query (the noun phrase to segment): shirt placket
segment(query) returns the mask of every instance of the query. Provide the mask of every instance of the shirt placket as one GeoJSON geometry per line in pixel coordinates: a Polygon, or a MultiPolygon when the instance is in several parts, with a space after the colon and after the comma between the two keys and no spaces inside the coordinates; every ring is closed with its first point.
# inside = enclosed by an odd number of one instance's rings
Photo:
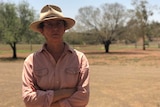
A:
{"type": "Polygon", "coordinates": [[[56,62],[55,71],[55,76],[54,74],[55,78],[55,81],[54,81],[57,89],[60,89],[61,87],[61,81],[62,83],[61,79],[65,77],[62,77],[65,75],[61,75],[62,70],[63,72],[64,66],[63,64],[64,58],[66,55],[65,51],[61,56],[57,63],[56,62]]]}

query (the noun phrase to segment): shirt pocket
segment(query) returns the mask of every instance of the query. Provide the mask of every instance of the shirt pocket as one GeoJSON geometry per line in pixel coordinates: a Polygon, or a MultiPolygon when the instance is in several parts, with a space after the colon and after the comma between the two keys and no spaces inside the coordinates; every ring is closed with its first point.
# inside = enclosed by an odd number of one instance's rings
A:
{"type": "Polygon", "coordinates": [[[65,84],[69,86],[67,87],[76,87],[76,86],[78,83],[80,70],[77,66],[77,69],[76,67],[74,68],[66,68],[65,71],[65,84]]]}
{"type": "Polygon", "coordinates": [[[34,72],[37,83],[38,87],[42,88],[40,89],[45,89],[46,88],[49,81],[48,79],[49,77],[48,78],[49,75],[48,74],[49,72],[47,68],[44,68],[40,69],[36,69],[35,72],[34,72]]]}

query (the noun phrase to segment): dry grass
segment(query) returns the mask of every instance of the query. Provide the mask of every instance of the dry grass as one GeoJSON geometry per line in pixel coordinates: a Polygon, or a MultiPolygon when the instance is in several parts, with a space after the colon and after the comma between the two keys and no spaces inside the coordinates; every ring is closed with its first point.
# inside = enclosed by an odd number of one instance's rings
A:
{"type": "Polygon", "coordinates": [[[90,102],[88,107],[159,107],[160,105],[160,80],[159,76],[160,74],[160,70],[159,72],[160,67],[149,66],[145,66],[119,65],[105,65],[107,66],[101,65],[93,65],[95,66],[91,66],[91,97],[90,102]]]}
{"type": "Polygon", "coordinates": [[[0,94],[1,92],[0,97],[0,107],[23,107],[23,105],[21,95],[21,76],[22,66],[22,62],[0,62],[0,69],[1,67],[0,73],[1,71],[0,76],[0,94]]]}
{"type": "MultiPolygon", "coordinates": [[[[124,49],[112,50],[109,54],[105,54],[102,49],[96,50],[91,49],[87,51],[85,51],[87,47],[84,47],[82,51],[86,53],[90,63],[90,69],[91,81],[90,85],[91,89],[90,101],[88,107],[160,107],[160,65],[159,67],[160,61],[160,51],[155,49],[148,49],[147,51],[143,51],[139,49],[124,49]]],[[[22,58],[17,61],[9,61],[9,59],[4,58],[5,54],[0,54],[0,69],[1,67],[0,74],[0,90],[1,94],[0,99],[0,107],[24,107],[21,97],[21,75],[23,62],[23,57],[29,54],[27,53],[22,53],[18,55],[22,58]]]]}

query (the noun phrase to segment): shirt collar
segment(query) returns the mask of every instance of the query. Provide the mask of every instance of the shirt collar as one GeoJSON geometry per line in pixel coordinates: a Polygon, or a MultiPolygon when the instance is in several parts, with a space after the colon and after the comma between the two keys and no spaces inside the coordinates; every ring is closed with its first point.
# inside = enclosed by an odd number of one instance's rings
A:
{"type": "MultiPolygon", "coordinates": [[[[65,46],[64,53],[68,52],[73,53],[74,51],[74,49],[69,46],[66,42],[64,42],[65,46]]],[[[40,51],[40,52],[44,51],[48,51],[46,47],[47,44],[46,43],[44,44],[43,45],[40,51]]]]}

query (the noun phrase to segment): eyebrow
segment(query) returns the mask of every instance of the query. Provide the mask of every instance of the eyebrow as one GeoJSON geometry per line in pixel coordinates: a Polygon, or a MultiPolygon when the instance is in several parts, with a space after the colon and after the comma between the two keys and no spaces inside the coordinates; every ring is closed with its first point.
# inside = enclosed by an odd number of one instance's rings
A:
{"type": "MultiPolygon", "coordinates": [[[[67,26],[67,22],[64,20],[55,20],[59,22],[63,22],[65,27],[67,26]]],[[[46,23],[52,23],[52,20],[47,20],[43,22],[43,24],[46,23]]]]}

